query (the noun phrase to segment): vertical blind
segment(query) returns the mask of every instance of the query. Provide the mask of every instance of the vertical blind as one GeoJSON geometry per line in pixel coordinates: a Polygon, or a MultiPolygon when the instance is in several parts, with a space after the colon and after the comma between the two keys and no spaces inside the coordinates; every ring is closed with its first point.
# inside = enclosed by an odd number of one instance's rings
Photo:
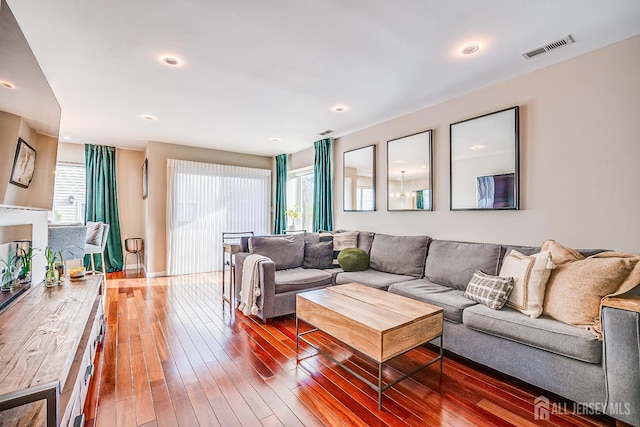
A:
{"type": "Polygon", "coordinates": [[[56,165],[56,173],[54,185],[54,197],[53,208],[54,212],[53,223],[84,223],[85,205],[85,165],[76,163],[58,162],[56,165]]]}
{"type": "Polygon", "coordinates": [[[167,164],[167,275],[175,275],[217,271],[222,269],[222,232],[253,231],[256,235],[267,234],[269,229],[271,178],[270,170],[168,159],[167,164]]]}

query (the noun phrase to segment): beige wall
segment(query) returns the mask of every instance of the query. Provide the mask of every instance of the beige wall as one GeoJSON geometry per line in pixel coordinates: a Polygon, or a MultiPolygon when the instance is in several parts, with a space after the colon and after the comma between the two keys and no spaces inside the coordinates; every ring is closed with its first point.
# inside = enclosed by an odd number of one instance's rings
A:
{"type": "Polygon", "coordinates": [[[144,202],[144,216],[146,225],[145,236],[146,264],[148,276],[164,275],[166,266],[166,191],[167,187],[166,166],[168,158],[192,161],[268,169],[272,170],[272,176],[275,176],[275,161],[273,157],[269,157],[237,153],[150,141],[147,146],[146,155],[148,162],[149,186],[149,196],[144,202]]]}
{"type": "Polygon", "coordinates": [[[72,143],[59,142],[58,147],[58,161],[72,163],[85,164],[85,145],[72,143]]]}
{"type": "Polygon", "coordinates": [[[573,247],[600,247],[640,253],[640,226],[637,219],[640,208],[638,189],[640,182],[640,77],[640,37],[635,37],[589,54],[516,78],[337,139],[334,144],[334,224],[335,228],[358,229],[401,235],[426,234],[439,239],[444,239],[536,245],[549,238],[573,247]],[[520,121],[521,211],[449,211],[449,123],[510,107],[520,105],[520,121]],[[434,128],[434,212],[386,212],[386,140],[434,128]],[[377,212],[342,212],[342,152],[369,144],[378,144],[377,212]]]}
{"type": "MultiPolygon", "coordinates": [[[[145,156],[144,151],[140,151],[124,149],[116,149],[116,169],[120,225],[123,248],[123,258],[127,253],[124,248],[124,240],[128,238],[135,238],[139,237],[144,239],[145,235],[144,210],[144,202],[142,198],[142,166],[145,156]]],[[[130,256],[128,260],[130,264],[128,268],[135,268],[135,256],[130,256]]]]}

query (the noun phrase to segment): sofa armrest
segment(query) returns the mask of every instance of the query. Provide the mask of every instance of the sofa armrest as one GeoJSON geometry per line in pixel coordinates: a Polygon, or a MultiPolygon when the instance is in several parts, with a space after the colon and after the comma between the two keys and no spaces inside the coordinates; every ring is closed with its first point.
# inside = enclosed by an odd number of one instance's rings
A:
{"type": "MultiPolygon", "coordinates": [[[[604,353],[604,365],[608,400],[605,412],[613,417],[635,426],[640,426],[640,408],[637,404],[640,400],[640,312],[633,309],[633,305],[619,304],[612,304],[608,307],[605,302],[602,312],[602,322],[604,341],[603,347],[604,353]]],[[[631,300],[640,298],[640,286],[638,286],[627,293],[631,300]]]]}
{"type": "MultiPolygon", "coordinates": [[[[275,285],[275,263],[270,260],[259,263],[259,280],[261,293],[257,300],[257,304],[259,308],[258,317],[265,322],[272,318],[274,313],[275,285]]],[[[235,282],[236,280],[235,292],[236,300],[240,302],[240,291],[242,287],[243,268],[245,260],[250,253],[237,253],[235,256],[235,282]]]]}

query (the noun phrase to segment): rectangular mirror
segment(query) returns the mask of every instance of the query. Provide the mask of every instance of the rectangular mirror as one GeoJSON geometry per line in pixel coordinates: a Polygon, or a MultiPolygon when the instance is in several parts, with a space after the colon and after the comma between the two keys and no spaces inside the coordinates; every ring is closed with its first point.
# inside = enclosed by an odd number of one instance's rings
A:
{"type": "Polygon", "coordinates": [[[376,204],[375,198],[376,166],[376,145],[368,146],[344,152],[343,155],[343,207],[344,211],[374,211],[376,204]]]}
{"type": "Polygon", "coordinates": [[[450,125],[450,210],[512,210],[519,209],[519,106],[511,108],[455,123],[450,125]]]}
{"type": "Polygon", "coordinates": [[[391,211],[398,210],[432,210],[432,131],[428,130],[419,133],[387,141],[387,210],[391,211]]]}

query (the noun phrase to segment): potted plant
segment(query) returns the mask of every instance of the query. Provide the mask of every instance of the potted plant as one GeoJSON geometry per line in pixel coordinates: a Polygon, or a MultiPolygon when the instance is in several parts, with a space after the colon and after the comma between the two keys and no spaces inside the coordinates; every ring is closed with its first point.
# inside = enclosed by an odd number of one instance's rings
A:
{"type": "Polygon", "coordinates": [[[45,286],[50,287],[57,286],[61,276],[60,272],[60,268],[57,268],[58,265],[62,265],[63,261],[61,251],[53,251],[49,246],[45,247],[43,252],[46,262],[45,286]]]}
{"type": "Polygon", "coordinates": [[[0,289],[3,291],[12,291],[14,287],[15,283],[15,275],[17,260],[17,250],[11,250],[8,255],[7,260],[0,258],[0,260],[4,266],[0,270],[0,289]]]}
{"type": "Polygon", "coordinates": [[[289,220],[289,224],[288,227],[293,230],[296,228],[296,224],[297,220],[301,217],[301,212],[296,204],[290,209],[285,212],[285,213],[289,220]]]}
{"type": "Polygon", "coordinates": [[[18,278],[22,283],[27,283],[31,281],[31,264],[33,256],[33,248],[29,246],[29,249],[19,248],[17,256],[20,263],[21,267],[19,271],[18,278]]]}

